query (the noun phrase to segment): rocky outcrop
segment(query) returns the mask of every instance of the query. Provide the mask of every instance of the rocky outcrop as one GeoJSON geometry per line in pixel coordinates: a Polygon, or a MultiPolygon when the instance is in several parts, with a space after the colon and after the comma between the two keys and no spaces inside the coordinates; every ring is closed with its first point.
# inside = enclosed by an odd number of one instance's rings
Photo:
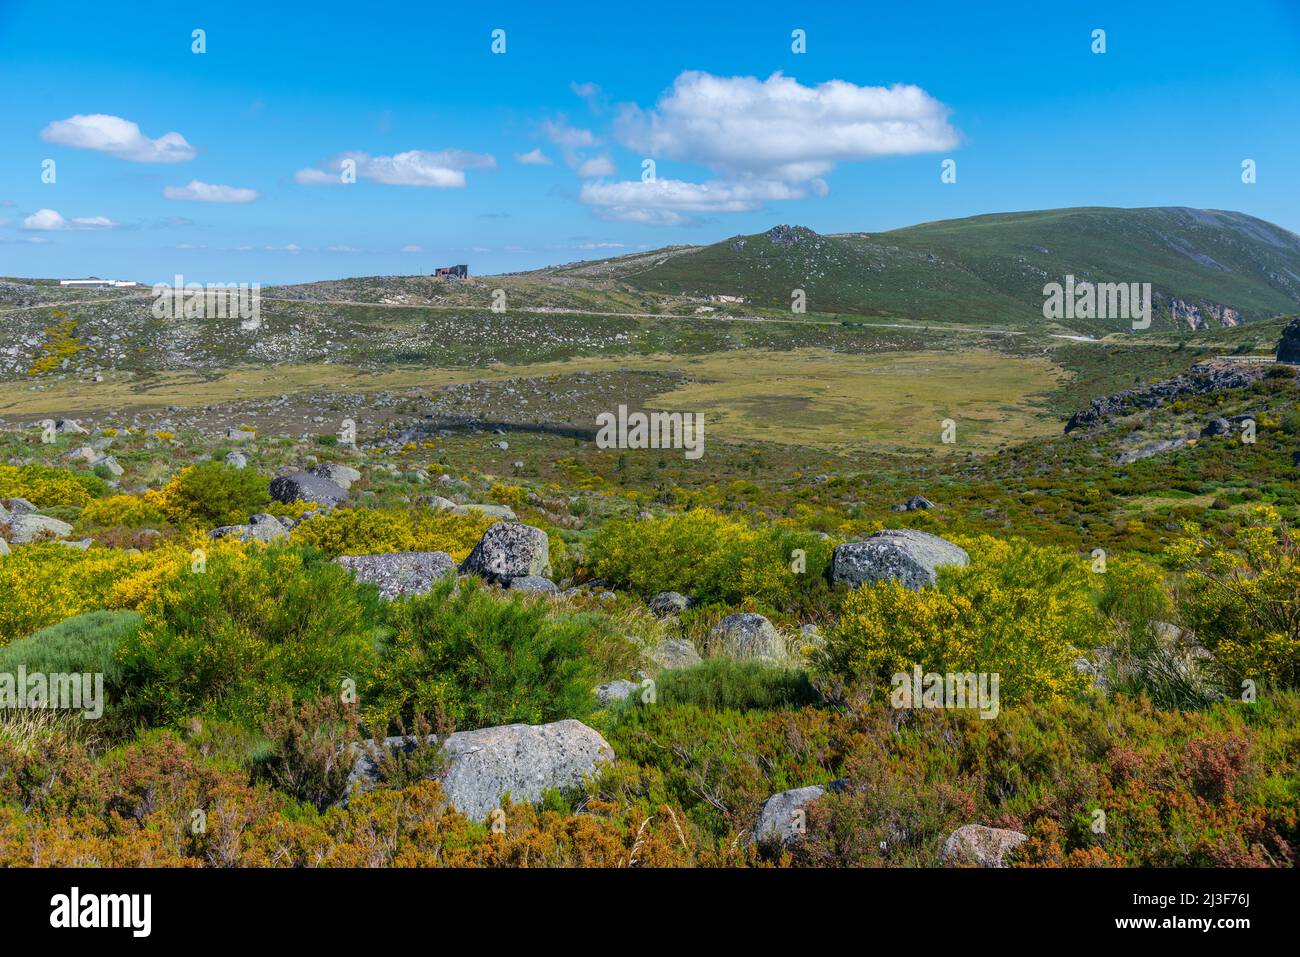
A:
{"type": "Polygon", "coordinates": [[[700,664],[702,659],[692,643],[683,639],[669,639],[643,652],[643,657],[660,670],[678,670],[700,664]]]}
{"type": "Polygon", "coordinates": [[[923,496],[918,495],[910,498],[905,502],[891,506],[891,511],[908,511],[927,510],[935,507],[934,503],[923,496]]]}
{"type": "Polygon", "coordinates": [[[361,479],[361,473],[357,469],[338,463],[317,464],[308,470],[309,474],[320,477],[332,482],[344,491],[348,490],[352,484],[361,479]]]}
{"type": "Polygon", "coordinates": [[[727,658],[740,661],[761,661],[771,663],[784,663],[788,655],[784,641],[772,623],[762,615],[746,612],[729,615],[721,620],[711,631],[711,638],[727,658]]]}
{"type": "Polygon", "coordinates": [[[550,573],[548,537],[542,530],[522,523],[502,522],[489,528],[460,567],[461,573],[477,575],[489,581],[507,585],[511,579],[529,576],[547,577],[550,573]]]}
{"type": "Polygon", "coordinates": [[[255,541],[267,543],[280,539],[287,538],[292,527],[291,522],[267,513],[260,513],[250,517],[249,522],[243,525],[222,526],[209,531],[209,536],[215,539],[232,537],[244,542],[251,542],[255,541]]]}
{"type": "Polygon", "coordinates": [[[843,583],[853,588],[882,581],[896,580],[909,589],[915,590],[936,584],[938,568],[945,566],[966,566],[969,562],[969,555],[965,550],[941,537],[911,529],[881,530],[864,541],[844,543],[834,548],[830,570],[832,584],[843,583]]]}
{"type": "MultiPolygon", "coordinates": [[[[515,724],[454,733],[441,742],[448,758],[447,766],[437,775],[448,803],[474,821],[484,821],[509,793],[514,803],[536,803],[547,790],[573,791],[582,787],[587,777],[598,773],[601,765],[614,761],[614,751],[599,733],[574,719],[539,725],[515,724]]],[[[354,765],[349,790],[364,790],[375,785],[379,773],[374,757],[375,741],[366,743],[354,765]]],[[[384,747],[409,747],[408,739],[392,738],[383,740],[384,747]]]]}
{"type": "Polygon", "coordinates": [[[506,586],[512,591],[542,593],[554,593],[559,591],[558,587],[549,579],[541,576],[527,575],[510,579],[506,586]]]}
{"type": "Polygon", "coordinates": [[[686,596],[674,591],[656,593],[647,603],[651,612],[661,618],[679,615],[691,606],[692,601],[686,596]]]}
{"type": "Polygon", "coordinates": [[[826,786],[814,785],[780,792],[769,797],[760,809],[751,838],[752,842],[762,845],[777,844],[788,847],[802,840],[806,832],[806,809],[808,805],[822,798],[828,790],[841,792],[847,784],[842,780],[837,780],[826,786]]]}
{"type": "Polygon", "coordinates": [[[1284,329],[1277,349],[1276,360],[1282,363],[1300,364],[1300,317],[1290,321],[1284,329]]]}
{"type": "Polygon", "coordinates": [[[64,538],[72,532],[72,527],[69,523],[47,516],[32,512],[21,513],[17,514],[10,512],[6,521],[9,531],[7,537],[12,544],[26,544],[49,538],[64,538]]]}
{"type": "Polygon", "coordinates": [[[953,865],[972,865],[989,868],[1008,867],[1005,857],[1027,839],[1027,835],[1013,830],[987,827],[982,825],[970,824],[958,828],[945,840],[939,856],[943,863],[953,865]]]}
{"type": "Polygon", "coordinates": [[[1208,362],[1196,365],[1186,374],[1142,388],[1126,390],[1092,400],[1087,408],[1073,414],[1065,426],[1066,433],[1097,428],[1111,419],[1143,410],[1154,409],[1177,399],[1229,389],[1245,388],[1262,378],[1266,372],[1266,366],[1208,362]]]}
{"type": "Polygon", "coordinates": [[[285,504],[297,501],[313,502],[325,506],[337,506],[347,501],[347,492],[334,482],[321,476],[302,471],[295,470],[279,475],[270,482],[269,491],[272,498],[285,504]]]}
{"type": "Polygon", "coordinates": [[[448,553],[435,551],[343,556],[334,560],[351,572],[358,581],[376,584],[383,599],[392,600],[404,595],[413,595],[427,593],[439,579],[456,574],[456,564],[448,553]]]}
{"type": "Polygon", "coordinates": [[[637,692],[641,688],[637,683],[624,679],[617,679],[596,687],[593,692],[598,702],[603,706],[623,701],[637,692]]]}
{"type": "Polygon", "coordinates": [[[1183,447],[1187,444],[1187,440],[1183,438],[1160,440],[1145,443],[1129,448],[1115,456],[1114,463],[1121,465],[1128,464],[1183,447]]]}

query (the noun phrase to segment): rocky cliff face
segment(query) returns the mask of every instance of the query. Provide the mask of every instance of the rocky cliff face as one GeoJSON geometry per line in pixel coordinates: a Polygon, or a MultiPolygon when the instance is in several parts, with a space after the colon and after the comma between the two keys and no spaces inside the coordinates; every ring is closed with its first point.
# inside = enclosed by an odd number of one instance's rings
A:
{"type": "Polygon", "coordinates": [[[1177,324],[1185,324],[1192,329],[1208,328],[1211,319],[1224,327],[1238,326],[1242,321],[1240,313],[1229,306],[1213,303],[1190,303],[1177,297],[1169,300],[1168,307],[1171,320],[1177,324]]]}

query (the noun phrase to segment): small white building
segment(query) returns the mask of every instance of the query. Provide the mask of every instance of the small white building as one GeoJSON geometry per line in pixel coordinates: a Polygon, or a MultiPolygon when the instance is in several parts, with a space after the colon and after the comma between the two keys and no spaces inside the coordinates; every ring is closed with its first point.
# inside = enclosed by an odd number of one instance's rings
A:
{"type": "Polygon", "coordinates": [[[126,288],[138,286],[136,282],[132,281],[106,280],[93,277],[92,278],[60,280],[60,285],[65,287],[84,288],[126,288]]]}

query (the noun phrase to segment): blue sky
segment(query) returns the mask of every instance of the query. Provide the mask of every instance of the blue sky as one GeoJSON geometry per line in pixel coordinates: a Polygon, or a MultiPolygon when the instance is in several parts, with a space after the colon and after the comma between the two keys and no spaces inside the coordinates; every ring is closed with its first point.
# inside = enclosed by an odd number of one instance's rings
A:
{"type": "Polygon", "coordinates": [[[823,231],[875,230],[988,212],[1083,205],[1179,205],[1241,210],[1300,232],[1300,2],[824,4],[820,10],[801,3],[400,4],[316,3],[97,3],[0,0],[0,276],[75,276],[267,283],[389,273],[424,273],[453,262],[491,273],[756,232],[783,221],[823,231]],[[356,162],[357,182],[339,183],[342,158],[356,162]],[[1242,159],[1257,161],[1257,183],[1241,183],[1242,159]],[[940,182],[942,160],[956,160],[957,183],[940,182]],[[506,53],[492,54],[492,30],[505,29],[506,53]],[[1091,52],[1093,29],[1106,30],[1106,53],[1091,52]],[[194,29],[205,30],[207,53],[191,52],[194,29]],[[655,183],[641,183],[643,159],[655,160],[655,183]],[[806,31],[806,53],[791,51],[794,29],[806,31]],[[55,160],[55,183],[41,182],[46,159],[55,160]]]}

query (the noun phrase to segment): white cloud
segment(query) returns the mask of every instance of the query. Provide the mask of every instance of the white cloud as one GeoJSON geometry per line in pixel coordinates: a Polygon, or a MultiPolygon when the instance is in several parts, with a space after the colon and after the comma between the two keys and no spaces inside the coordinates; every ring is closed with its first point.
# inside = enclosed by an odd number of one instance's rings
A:
{"type": "Polygon", "coordinates": [[[441,188],[462,188],[466,185],[465,170],[495,168],[497,162],[493,156],[452,149],[434,152],[414,150],[388,156],[371,156],[362,152],[351,152],[338,155],[322,162],[314,168],[303,169],[295,172],[295,181],[301,185],[340,185],[345,161],[353,160],[357,177],[387,185],[402,185],[441,188]]]}
{"type": "Polygon", "coordinates": [[[570,83],[570,88],[573,93],[585,101],[589,109],[595,112],[603,112],[605,99],[602,95],[601,87],[593,82],[580,83],[575,81],[570,83]]]}
{"type": "Polygon", "coordinates": [[[362,251],[357,248],[345,245],[331,245],[327,247],[325,251],[337,253],[359,253],[362,251]]]}
{"type": "Polygon", "coordinates": [[[243,204],[252,202],[259,198],[259,193],[255,189],[209,184],[193,179],[189,184],[183,187],[166,186],[163,191],[164,198],[177,200],[243,204]]]}
{"type": "Polygon", "coordinates": [[[561,115],[555,119],[542,122],[542,133],[552,142],[564,149],[571,150],[593,147],[599,145],[601,141],[591,130],[573,127],[568,124],[565,117],[561,115]]]}
{"type": "Polygon", "coordinates": [[[590,179],[615,175],[616,169],[615,165],[607,155],[603,155],[584,160],[577,169],[577,175],[583,179],[590,179]]]}
{"type": "Polygon", "coordinates": [[[630,103],[622,106],[614,128],[619,142],[646,155],[700,163],[732,177],[750,176],[802,183],[827,174],[837,162],[945,150],[958,144],[958,134],[948,123],[949,109],[917,86],[899,84],[889,87],[860,86],[836,79],[808,87],[778,72],[763,81],[753,77],[720,77],[697,71],[682,72],[650,111],[630,103]]]}
{"type": "Polygon", "coordinates": [[[594,182],[583,184],[579,195],[580,201],[594,208],[602,218],[656,225],[673,225],[688,221],[690,212],[742,212],[757,209],[766,201],[797,199],[807,195],[801,187],[770,180],[757,180],[736,182],[716,181],[701,183],[659,178],[651,181],[594,182]]]}
{"type": "Polygon", "coordinates": [[[423,251],[419,245],[411,244],[401,247],[401,252],[406,253],[419,253],[423,251]]]}
{"type": "Polygon", "coordinates": [[[525,165],[551,165],[552,161],[543,152],[540,147],[524,153],[514,153],[514,159],[518,162],[525,165]]]}
{"type": "Polygon", "coordinates": [[[62,120],[54,121],[42,130],[40,135],[44,141],[67,146],[100,151],[128,161],[148,163],[172,163],[192,160],[198,153],[179,132],[169,132],[156,139],[151,139],[143,135],[138,124],[120,117],[103,114],[78,115],[62,120]]]}
{"type": "Polygon", "coordinates": [[[106,217],[98,216],[67,219],[55,210],[44,208],[24,218],[22,227],[24,230],[35,231],[93,230],[117,228],[119,224],[106,217]]]}
{"type": "Polygon", "coordinates": [[[587,242],[579,244],[576,248],[584,250],[615,249],[625,248],[624,243],[612,242],[587,242]]]}

